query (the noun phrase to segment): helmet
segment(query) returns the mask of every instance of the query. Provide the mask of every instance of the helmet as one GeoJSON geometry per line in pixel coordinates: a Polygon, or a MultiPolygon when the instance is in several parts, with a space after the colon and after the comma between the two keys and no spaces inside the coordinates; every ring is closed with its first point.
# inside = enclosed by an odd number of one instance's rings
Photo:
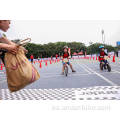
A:
{"type": "Polygon", "coordinates": [[[63,48],[64,51],[65,48],[68,49],[67,45],[66,47],[65,45],[63,48]]]}
{"type": "Polygon", "coordinates": [[[99,46],[99,49],[104,48],[104,46],[99,46]]]}

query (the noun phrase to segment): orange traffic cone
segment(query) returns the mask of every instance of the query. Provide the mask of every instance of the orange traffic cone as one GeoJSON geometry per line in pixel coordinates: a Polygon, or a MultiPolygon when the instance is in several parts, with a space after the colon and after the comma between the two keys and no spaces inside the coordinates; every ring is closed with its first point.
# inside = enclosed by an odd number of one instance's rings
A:
{"type": "Polygon", "coordinates": [[[39,68],[42,68],[41,61],[40,64],[39,68]]]}
{"type": "Polygon", "coordinates": [[[111,62],[115,62],[115,56],[113,56],[113,61],[111,62]]]}

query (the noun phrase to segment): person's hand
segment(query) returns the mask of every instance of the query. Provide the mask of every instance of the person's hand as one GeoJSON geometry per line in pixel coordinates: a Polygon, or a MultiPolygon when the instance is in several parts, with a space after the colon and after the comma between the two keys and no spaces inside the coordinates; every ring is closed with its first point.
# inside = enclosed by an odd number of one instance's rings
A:
{"type": "Polygon", "coordinates": [[[27,51],[23,46],[24,53],[27,54],[28,53],[28,49],[27,51]]]}
{"type": "Polygon", "coordinates": [[[27,51],[24,47],[20,46],[19,49],[23,49],[25,55],[26,54],[28,53],[28,49],[27,51]]]}
{"type": "Polygon", "coordinates": [[[18,51],[18,47],[15,45],[7,45],[7,48],[6,48],[8,52],[13,53],[11,54],[16,54],[18,51]]]}

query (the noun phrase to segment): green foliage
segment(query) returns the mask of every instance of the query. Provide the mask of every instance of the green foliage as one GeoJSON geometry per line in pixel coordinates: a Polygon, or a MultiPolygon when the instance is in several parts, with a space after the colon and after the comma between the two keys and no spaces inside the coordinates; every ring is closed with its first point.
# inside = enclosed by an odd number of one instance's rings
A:
{"type": "MultiPolygon", "coordinates": [[[[100,50],[99,51],[99,46],[103,45],[100,43],[95,43],[87,47],[87,54],[90,54],[90,50],[91,50],[91,54],[98,54],[100,50]]],[[[105,50],[106,48],[108,53],[109,52],[114,51],[115,53],[116,49],[116,48],[110,45],[105,44],[104,47],[105,45],[105,50]]]]}
{"type": "Polygon", "coordinates": [[[58,42],[54,43],[50,43],[42,45],[40,44],[29,43],[24,46],[29,52],[28,51],[27,57],[29,58],[32,53],[36,59],[39,55],[40,58],[42,53],[42,57],[50,57],[51,55],[54,56],[57,54],[58,56],[60,52],[60,56],[63,52],[63,47],[65,46],[69,46],[67,47],[71,48],[71,54],[75,53],[73,52],[77,52],[77,53],[81,51],[81,50],[85,51],[86,50],[86,46],[82,43],[78,42],[58,42]]]}
{"type": "MultiPolygon", "coordinates": [[[[95,43],[87,47],[86,47],[84,43],[78,42],[58,42],[54,43],[50,42],[50,43],[42,45],[40,44],[29,43],[24,46],[28,51],[27,57],[30,58],[30,55],[33,54],[34,56],[34,58],[38,58],[38,56],[41,57],[41,53],[43,58],[46,57],[46,58],[49,57],[53,56],[53,57],[57,54],[58,56],[60,52],[60,56],[63,52],[63,48],[64,46],[68,46],[71,50],[71,54],[75,53],[73,52],[79,53],[77,52],[83,51],[83,53],[84,55],[86,51],[88,55],[89,53],[90,55],[90,50],[91,48],[91,53],[94,54],[98,54],[99,52],[99,46],[103,44],[99,43],[95,43]]],[[[110,45],[106,45],[105,43],[105,47],[108,51],[109,52],[118,50],[118,47],[114,47],[110,45]]]]}

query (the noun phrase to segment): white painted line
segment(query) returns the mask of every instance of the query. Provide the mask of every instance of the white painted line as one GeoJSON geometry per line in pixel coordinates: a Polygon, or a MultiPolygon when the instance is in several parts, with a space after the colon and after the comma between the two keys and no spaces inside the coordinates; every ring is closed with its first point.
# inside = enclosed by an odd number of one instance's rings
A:
{"type": "MultiPolygon", "coordinates": [[[[75,73],[71,74],[68,73],[68,76],[78,76],[87,75],[92,75],[88,73],[86,74],[73,74],[75,73]]],[[[53,75],[49,76],[41,76],[41,78],[44,77],[60,77],[58,76],[65,77],[63,76],[67,77],[64,75],[53,75]]]]}
{"type": "MultiPolygon", "coordinates": [[[[94,73],[88,74],[90,73],[84,74],[79,74],[75,73],[71,74],[73,73],[68,73],[68,76],[81,76],[88,75],[92,75],[96,73],[94,73]]],[[[41,77],[57,77],[61,76],[61,77],[66,75],[62,75],[58,74],[60,75],[56,75],[46,76],[42,76],[41,74],[41,77]]],[[[101,74],[107,74],[105,73],[98,73],[101,74]]],[[[113,73],[117,73],[115,72],[110,72],[113,73]]]]}
{"type": "Polygon", "coordinates": [[[117,73],[120,73],[120,71],[112,70],[113,71],[117,73]]]}
{"type": "Polygon", "coordinates": [[[5,81],[1,81],[0,83],[2,83],[8,80],[3,80],[5,81]]]}
{"type": "Polygon", "coordinates": [[[78,64],[79,65],[83,68],[90,74],[92,73],[90,72],[84,67],[80,64],[79,64],[77,60],[76,60],[78,64]]]}
{"type": "Polygon", "coordinates": [[[95,71],[94,71],[85,65],[83,64],[81,64],[90,70],[97,75],[103,79],[111,85],[114,86],[119,86],[108,79],[101,75],[95,71]]]}
{"type": "MultiPolygon", "coordinates": [[[[49,74],[53,75],[51,74],[56,75],[60,75],[60,73],[47,73],[45,74],[40,74],[41,76],[44,75],[51,75],[49,74]]],[[[82,73],[84,74],[86,72],[76,72],[77,74],[82,73]]],[[[71,74],[75,74],[73,73],[68,73],[71,74]]]]}
{"type": "Polygon", "coordinates": [[[120,66],[112,64],[109,65],[114,66],[120,67],[120,66]]]}
{"type": "Polygon", "coordinates": [[[116,70],[120,70],[120,69],[113,69],[116,70]]]}
{"type": "Polygon", "coordinates": [[[3,73],[7,73],[5,72],[0,72],[0,74],[3,73]]]}
{"type": "Polygon", "coordinates": [[[95,71],[94,71],[82,63],[80,63],[92,72],[94,73],[103,79],[110,84],[114,86],[118,86],[118,85],[109,80],[95,71]]]}

